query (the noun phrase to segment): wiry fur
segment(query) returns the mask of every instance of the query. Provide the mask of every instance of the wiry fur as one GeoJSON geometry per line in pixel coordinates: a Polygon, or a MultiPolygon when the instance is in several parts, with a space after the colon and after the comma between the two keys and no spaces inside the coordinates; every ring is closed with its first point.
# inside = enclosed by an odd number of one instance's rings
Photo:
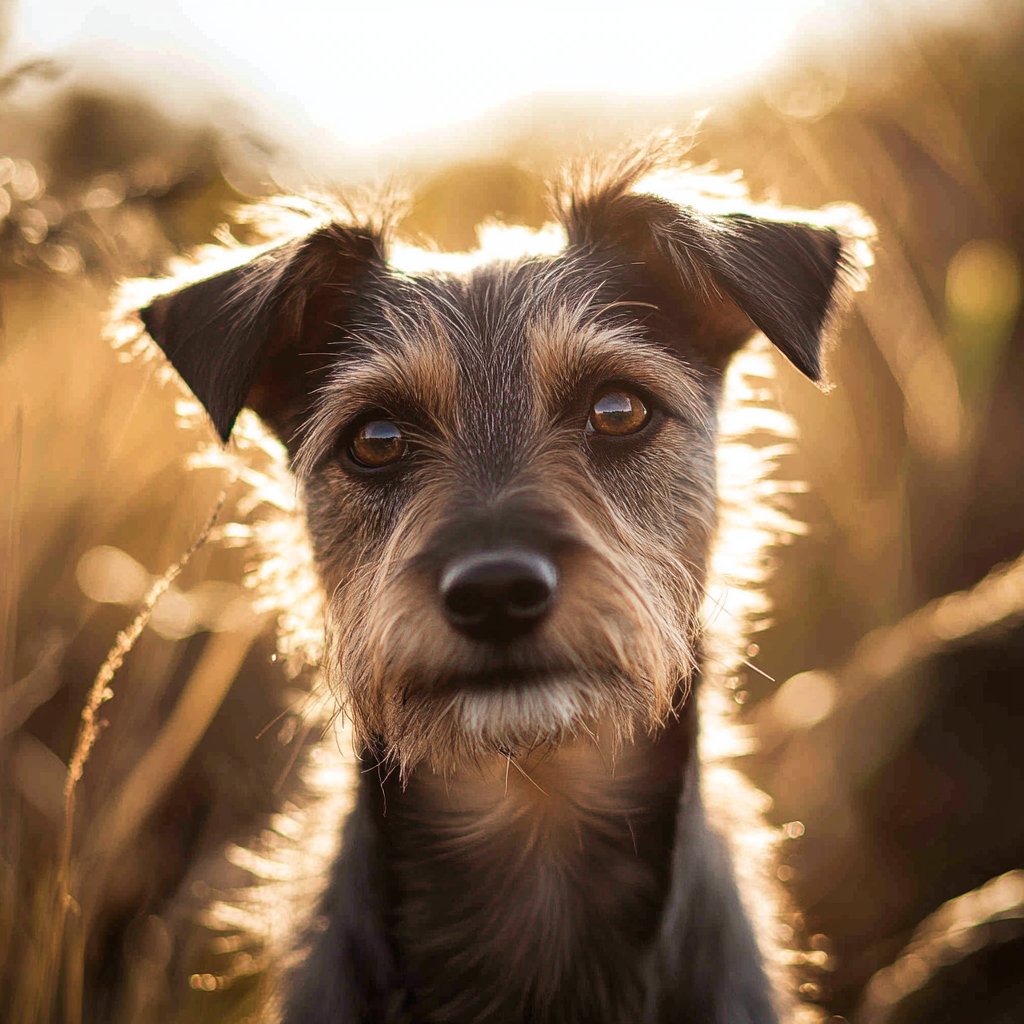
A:
{"type": "MultiPolygon", "coordinates": [[[[323,389],[324,420],[315,419],[298,453],[317,556],[327,589],[339,596],[330,606],[328,677],[337,679],[361,734],[381,737],[405,776],[425,757],[436,771],[449,772],[477,754],[520,749],[577,735],[605,719],[619,740],[662,724],[692,673],[703,558],[714,522],[713,428],[701,382],[665,354],[639,352],[635,328],[615,310],[605,314],[589,267],[543,268],[531,263],[465,280],[391,284],[379,325],[362,325],[360,341],[337,363],[323,389]],[[430,591],[438,566],[467,533],[552,546],[563,558],[563,596],[541,640],[493,654],[447,630],[430,591]],[[667,409],[688,417],[673,425],[675,445],[690,454],[660,489],[661,516],[648,506],[653,496],[622,471],[616,475],[616,501],[604,491],[608,481],[593,472],[575,417],[565,422],[564,407],[606,379],[628,379],[659,393],[667,409]],[[325,456],[344,422],[364,407],[406,410],[411,423],[419,415],[430,427],[412,435],[420,445],[406,502],[382,505],[325,456]],[[395,330],[407,310],[427,307],[432,321],[395,330]],[[358,524],[356,537],[338,530],[331,509],[358,524]],[[543,674],[543,692],[522,689],[522,681],[543,674]],[[476,310],[498,311],[489,323],[472,315],[476,310]],[[430,380],[416,380],[428,362],[430,380]]],[[[637,474],[669,457],[657,444],[633,461],[637,474]]]]}
{"type": "Polygon", "coordinates": [[[722,842],[703,820],[693,685],[706,670],[701,615],[710,545],[716,528],[716,417],[726,365],[759,328],[810,378],[822,379],[821,343],[844,299],[857,248],[837,231],[752,216],[706,214],[640,190],[639,180],[667,165],[671,147],[633,152],[607,172],[589,173],[559,192],[556,208],[569,241],[563,253],[481,264],[459,273],[403,274],[387,264],[385,238],[371,228],[331,224],[249,265],[157,300],[143,312],[144,321],[226,436],[243,401],[253,403],[288,443],[302,486],[316,566],[326,593],[327,648],[322,667],[344,703],[368,766],[305,960],[291,981],[285,1016],[289,1022],[368,1021],[773,1021],[777,1012],[722,842]],[[559,567],[559,590],[548,618],[529,635],[498,646],[468,638],[448,625],[437,601],[438,574],[460,553],[509,547],[539,552],[559,567]],[[413,450],[398,471],[365,473],[345,461],[348,432],[368,414],[400,421],[413,450]],[[641,395],[654,413],[639,435],[609,439],[584,432],[592,395],[610,381],[641,395]]]}

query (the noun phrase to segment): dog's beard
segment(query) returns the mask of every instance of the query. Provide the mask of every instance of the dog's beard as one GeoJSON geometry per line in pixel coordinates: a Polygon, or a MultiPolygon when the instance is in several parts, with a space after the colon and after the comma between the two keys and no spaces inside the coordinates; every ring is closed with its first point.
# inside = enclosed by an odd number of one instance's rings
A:
{"type": "Polygon", "coordinates": [[[660,727],[685,695],[695,669],[701,587],[695,574],[677,558],[662,559],[656,572],[645,574],[625,559],[588,552],[571,569],[557,609],[537,633],[498,652],[456,636],[430,604],[421,583],[405,574],[362,574],[338,594],[328,617],[327,675],[363,743],[376,750],[406,779],[421,762],[446,776],[496,753],[508,756],[601,733],[615,745],[660,727]],[[362,614],[345,614],[347,609],[363,609],[362,614]]]}

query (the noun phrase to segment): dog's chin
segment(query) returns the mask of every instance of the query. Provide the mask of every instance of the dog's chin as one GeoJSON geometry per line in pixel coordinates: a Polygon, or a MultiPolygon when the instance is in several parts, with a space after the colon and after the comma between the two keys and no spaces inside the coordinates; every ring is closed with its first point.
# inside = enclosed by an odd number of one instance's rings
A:
{"type": "Polygon", "coordinates": [[[473,738],[475,747],[513,751],[542,744],[556,743],[577,735],[585,724],[607,714],[607,699],[590,684],[566,674],[551,674],[542,678],[512,680],[488,687],[473,686],[462,689],[452,707],[456,726],[464,736],[473,738]]]}
{"type": "Polygon", "coordinates": [[[399,726],[388,739],[391,752],[400,764],[404,777],[422,762],[445,774],[479,764],[493,753],[517,756],[545,747],[554,747],[583,738],[594,738],[598,729],[606,735],[610,730],[617,739],[627,739],[650,723],[650,708],[636,699],[637,690],[621,677],[613,682],[561,671],[548,671],[536,674],[489,676],[486,684],[475,675],[436,689],[406,691],[400,712],[393,721],[399,726]],[[633,699],[622,698],[629,691],[633,699]]]}

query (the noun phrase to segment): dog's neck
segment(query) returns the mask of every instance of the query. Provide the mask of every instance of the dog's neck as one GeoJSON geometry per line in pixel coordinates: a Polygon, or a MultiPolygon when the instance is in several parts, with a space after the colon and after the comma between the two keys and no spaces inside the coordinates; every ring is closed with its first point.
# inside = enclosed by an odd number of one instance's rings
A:
{"type": "Polygon", "coordinates": [[[613,763],[600,743],[579,743],[512,761],[497,755],[446,780],[421,768],[403,789],[396,773],[365,771],[306,955],[291,981],[284,1020],[289,1024],[491,1024],[775,1024],[777,1017],[759,951],[732,877],[728,852],[705,822],[698,779],[695,700],[661,732],[620,748],[613,763]]]}
{"type": "Polygon", "coordinates": [[[689,711],[655,737],[641,737],[614,750],[599,735],[516,758],[496,754],[446,779],[425,769],[414,772],[405,790],[393,777],[378,788],[380,834],[385,858],[389,932],[403,974],[410,980],[417,1021],[597,1021],[639,1016],[643,998],[643,962],[657,931],[670,884],[681,789],[693,755],[693,714],[689,711]]]}

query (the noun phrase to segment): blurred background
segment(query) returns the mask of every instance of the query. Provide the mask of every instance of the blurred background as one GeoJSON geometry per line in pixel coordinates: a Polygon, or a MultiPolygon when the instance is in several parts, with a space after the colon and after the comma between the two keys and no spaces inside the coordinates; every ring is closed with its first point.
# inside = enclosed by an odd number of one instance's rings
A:
{"type": "MultiPolygon", "coordinates": [[[[122,360],[102,334],[103,314],[118,279],[162,273],[175,256],[229,236],[252,241],[237,207],[253,196],[401,178],[413,191],[404,233],[447,250],[469,249],[484,218],[538,227],[546,220],[542,176],[569,155],[690,119],[710,107],[691,159],[742,172],[754,196],[807,207],[852,200],[880,229],[875,269],[830,360],[835,390],[823,396],[780,362],[780,403],[800,424],[801,443],[780,474],[809,483],[792,507],[810,530],[773,556],[772,614],[749,652],[756,668],[731,681],[739,718],[758,744],[742,765],[774,800],[771,817],[786,833],[779,875],[803,913],[791,918],[807,1001],[858,1024],[1024,1021],[1024,341],[1020,320],[1024,247],[1024,10],[1016,1],[720,4],[386,4],[271,3],[0,0],[0,1019],[11,1024],[244,1020],[259,1000],[263,963],[240,924],[204,918],[210,899],[252,882],[254,863],[223,852],[280,822],[308,734],[293,708],[310,681],[274,658],[274,626],[241,589],[246,549],[208,543],[167,590],[96,713],[105,723],[77,788],[69,831],[65,783],[83,706],[105,656],[150,586],[195,540],[226,483],[223,470],[189,468],[185,457],[213,435],[174,428],[176,393],[151,362],[122,360]],[[62,871],[72,873],[74,901],[61,902],[62,871]]],[[[228,483],[229,519],[249,515],[228,483]]]]}

